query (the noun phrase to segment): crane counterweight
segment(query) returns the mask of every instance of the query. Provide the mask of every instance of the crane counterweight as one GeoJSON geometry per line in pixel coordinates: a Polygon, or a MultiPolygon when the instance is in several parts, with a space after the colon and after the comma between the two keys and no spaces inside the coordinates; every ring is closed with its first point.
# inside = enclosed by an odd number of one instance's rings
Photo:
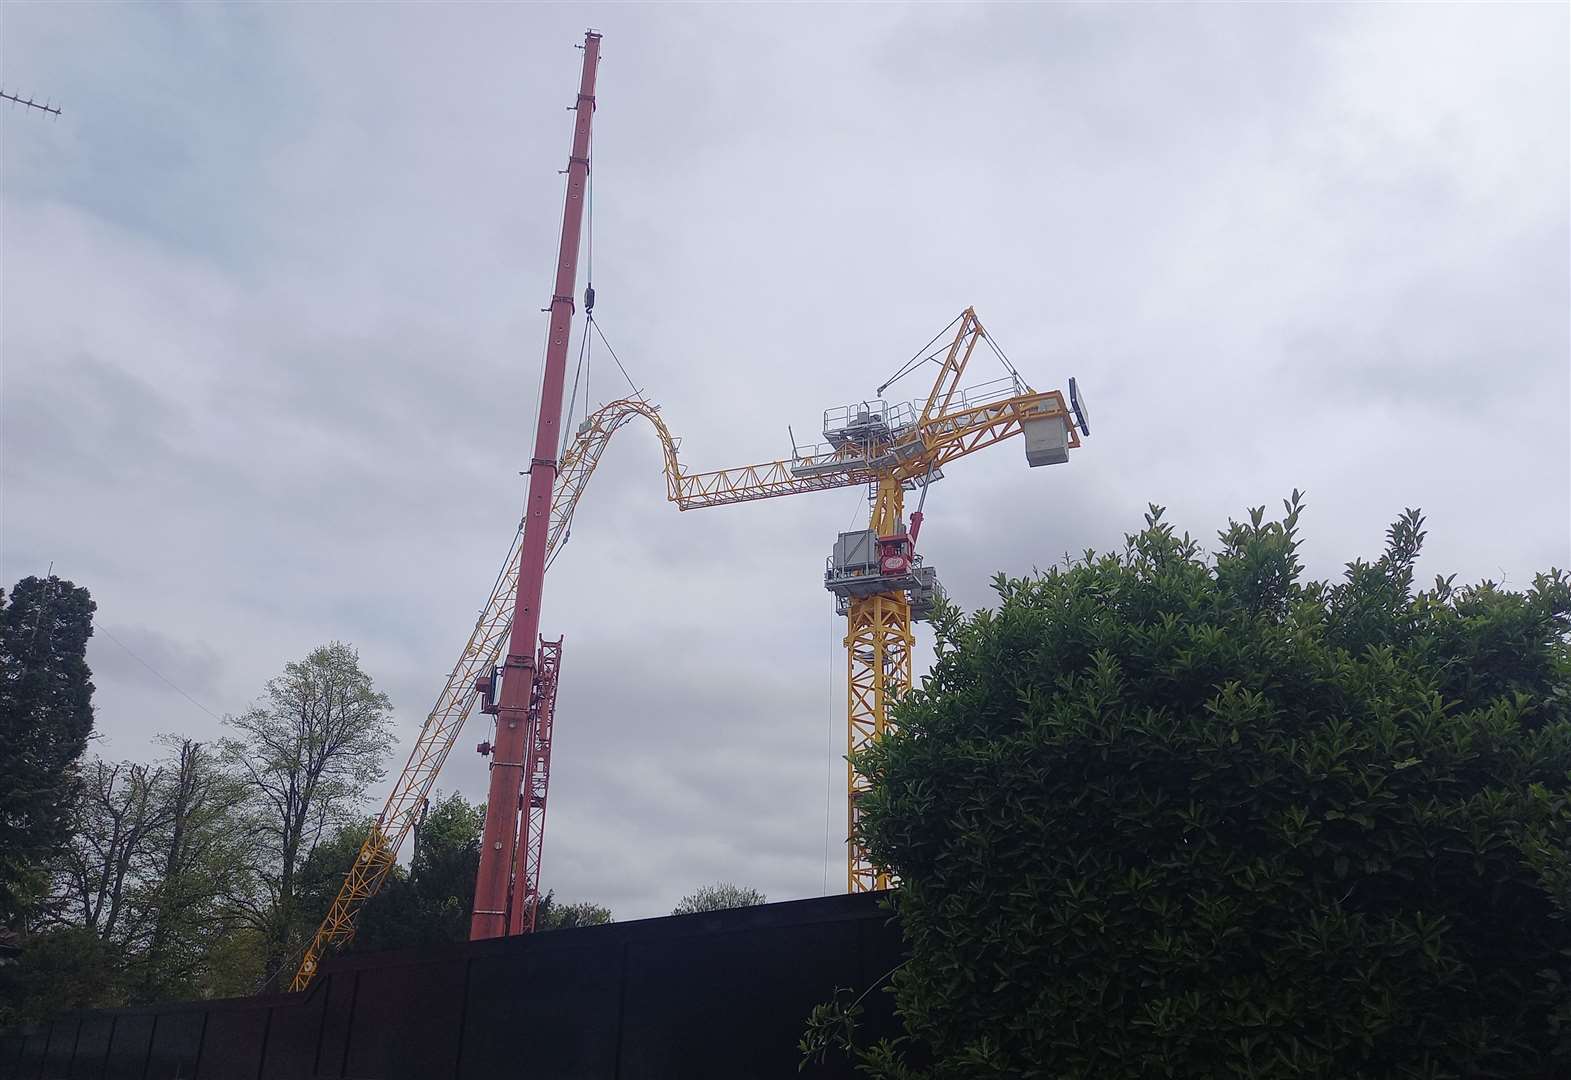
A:
{"type": "Polygon", "coordinates": [[[1030,467],[1067,463],[1070,427],[1068,417],[1053,415],[1035,419],[1028,419],[1023,424],[1026,460],[1030,467]]]}

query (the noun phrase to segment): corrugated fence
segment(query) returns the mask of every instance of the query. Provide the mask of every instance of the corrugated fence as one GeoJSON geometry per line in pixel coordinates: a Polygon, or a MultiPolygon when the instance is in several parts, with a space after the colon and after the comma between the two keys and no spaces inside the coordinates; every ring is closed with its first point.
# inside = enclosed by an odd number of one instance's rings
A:
{"type": "MultiPolygon", "coordinates": [[[[531,937],[331,959],[307,993],[67,1014],[47,1024],[0,1034],[0,1076],[20,1080],[352,1080],[645,1080],[651,1078],[750,1080],[799,1076],[796,1046],[809,1010],[841,987],[863,990],[886,976],[904,956],[898,928],[878,904],[881,894],[861,894],[545,933],[531,937]]],[[[874,990],[863,1001],[868,1036],[896,1033],[889,995],[874,990]]],[[[839,1067],[811,1073],[816,1076],[850,1077],[839,1067]]]]}

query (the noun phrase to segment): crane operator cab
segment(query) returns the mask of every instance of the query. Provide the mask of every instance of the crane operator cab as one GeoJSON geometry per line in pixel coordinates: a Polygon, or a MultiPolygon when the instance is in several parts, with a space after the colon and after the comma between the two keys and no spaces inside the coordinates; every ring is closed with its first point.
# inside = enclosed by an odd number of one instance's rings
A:
{"type": "Polygon", "coordinates": [[[943,594],[934,568],[923,564],[922,557],[914,552],[913,542],[902,521],[894,535],[880,537],[871,529],[840,533],[826,566],[825,587],[835,595],[837,614],[847,615],[852,598],[902,591],[910,605],[912,619],[921,620],[929,617],[937,599],[943,594]]]}

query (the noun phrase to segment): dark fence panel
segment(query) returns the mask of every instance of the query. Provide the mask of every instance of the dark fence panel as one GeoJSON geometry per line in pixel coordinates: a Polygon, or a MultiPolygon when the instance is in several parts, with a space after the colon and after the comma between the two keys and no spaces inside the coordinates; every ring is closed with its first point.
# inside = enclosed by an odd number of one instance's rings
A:
{"type": "Polygon", "coordinates": [[[0,1075],[9,1075],[20,1072],[20,1059],[25,1037],[20,1031],[0,1032],[0,1075]]]}
{"type": "Polygon", "coordinates": [[[44,1055],[43,1074],[64,1076],[68,1074],[74,1054],[81,1019],[74,1017],[67,1017],[57,1021],[52,1025],[46,1050],[44,1055]]]}
{"type": "Polygon", "coordinates": [[[596,932],[542,935],[538,947],[515,959],[502,956],[476,957],[469,966],[463,1049],[458,1072],[459,1080],[487,1080],[508,1075],[553,1077],[562,1080],[598,1080],[616,1075],[617,1037],[620,1025],[623,944],[596,932]]]}
{"type": "Polygon", "coordinates": [[[167,1011],[159,1015],[146,1068],[143,1075],[144,1080],[191,1080],[195,1076],[197,1061],[203,1042],[203,1033],[207,1017],[206,1010],[196,1011],[167,1011]]]}
{"type": "Polygon", "coordinates": [[[226,1009],[215,1008],[208,1016],[196,1080],[255,1080],[259,1073],[269,1012],[266,1008],[226,1009]]]}
{"type": "Polygon", "coordinates": [[[19,1056],[18,1075],[23,1080],[35,1080],[41,1073],[50,1030],[47,1026],[28,1032],[24,1035],[22,1049],[19,1056]]]}
{"type": "Polygon", "coordinates": [[[360,970],[344,1077],[374,1077],[395,1080],[453,1076],[458,1062],[465,987],[465,964],[448,961],[393,965],[360,970]]]}
{"type": "MultiPolygon", "coordinates": [[[[128,1013],[117,1015],[104,1074],[106,1080],[143,1080],[157,1017],[157,1013],[128,1013]]],[[[40,1080],[55,1080],[52,1076],[40,1080]]]]}
{"type": "Polygon", "coordinates": [[[792,927],[789,931],[763,929],[630,944],[627,958],[620,1080],[644,1080],[682,1075],[697,1080],[743,1077],[787,1077],[796,1075],[796,1045],[805,1017],[813,1005],[828,998],[836,986],[855,985],[858,979],[856,924],[843,922],[792,927]]]}
{"type": "MultiPolygon", "coordinates": [[[[489,1080],[501,1076],[527,1076],[532,1080],[784,1080],[799,1077],[796,1045],[809,1010],[844,986],[859,992],[884,979],[904,954],[898,931],[873,895],[834,897],[403,952],[349,957],[329,962],[307,994],[72,1014],[36,1028],[0,1033],[0,1080],[489,1080]]],[[[897,1033],[888,994],[873,992],[863,1002],[868,1038],[897,1033]]],[[[850,1079],[844,1067],[810,1074],[850,1079]]]]}
{"type": "Polygon", "coordinates": [[[337,1077],[342,1063],[342,1041],[332,1069],[317,1069],[317,1062],[329,1059],[321,1054],[329,990],[346,983],[352,985],[354,972],[345,975],[323,972],[303,1001],[297,998],[276,998],[267,1011],[269,1015],[264,1042],[265,1048],[261,1073],[262,1080],[295,1080],[302,1077],[337,1077]]]}
{"type": "Polygon", "coordinates": [[[68,1074],[69,1080],[102,1080],[115,1022],[114,1016],[99,1014],[87,1014],[83,1017],[77,1039],[75,1052],[68,1074]]]}
{"type": "MultiPolygon", "coordinates": [[[[894,971],[907,959],[906,947],[896,925],[886,921],[865,920],[858,924],[858,951],[861,976],[857,982],[844,984],[861,996],[860,1004],[863,1011],[863,1023],[868,1031],[898,1035],[901,1030],[892,994],[884,992],[894,971]]],[[[918,1058],[912,1056],[911,1061],[917,1065],[925,1064],[918,1058]]]]}

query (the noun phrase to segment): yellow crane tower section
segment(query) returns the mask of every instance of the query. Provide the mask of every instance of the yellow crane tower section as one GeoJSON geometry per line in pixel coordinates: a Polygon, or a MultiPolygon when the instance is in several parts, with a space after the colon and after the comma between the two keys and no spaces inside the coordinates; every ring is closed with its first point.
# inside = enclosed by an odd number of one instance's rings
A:
{"type": "MultiPolygon", "coordinates": [[[[837,598],[837,609],[847,617],[847,889],[853,892],[889,887],[888,871],[873,865],[855,837],[862,783],[848,760],[889,729],[889,708],[912,683],[913,617],[924,617],[939,592],[935,574],[914,551],[921,516],[914,514],[909,532],[904,517],[904,496],[942,478],[945,465],[997,443],[1023,434],[1028,465],[1062,464],[1089,431],[1074,379],[1068,400],[1062,391],[1037,392],[1012,372],[1006,378],[962,389],[961,380],[979,343],[990,339],[971,307],[952,321],[953,337],[934,353],[913,359],[937,362],[939,371],[926,398],[918,403],[864,402],[824,413],[825,444],[793,449],[792,457],[736,468],[690,473],[679,463],[679,442],[666,427],[658,407],[639,396],[611,401],[585,417],[560,462],[546,552],[551,560],[568,538],[574,512],[612,434],[638,417],[649,421],[662,445],[667,497],[682,511],[854,486],[868,487],[871,507],[868,529],[840,535],[825,572],[825,585],[837,598]]],[[[517,539],[396,784],[299,966],[291,989],[305,989],[326,952],[351,940],[358,910],[373,896],[395,861],[475,700],[475,679],[493,670],[509,633],[519,547],[517,539]]]]}

